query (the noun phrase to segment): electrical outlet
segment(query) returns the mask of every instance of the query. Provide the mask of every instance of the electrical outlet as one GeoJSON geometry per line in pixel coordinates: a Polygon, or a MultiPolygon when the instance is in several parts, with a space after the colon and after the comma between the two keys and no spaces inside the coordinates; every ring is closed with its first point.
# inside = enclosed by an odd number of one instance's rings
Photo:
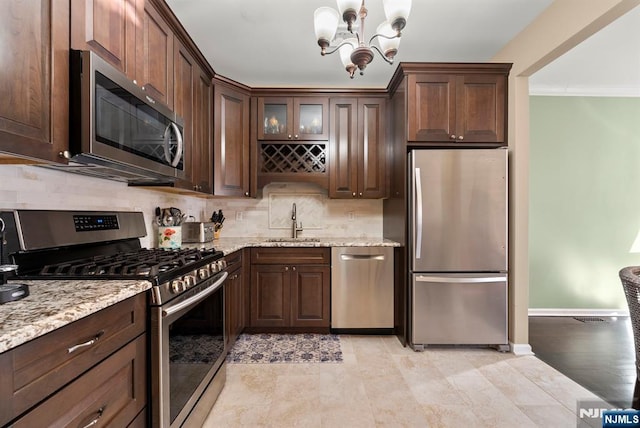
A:
{"type": "Polygon", "coordinates": [[[237,211],[235,217],[236,221],[240,222],[244,221],[244,212],[240,211],[237,211]]]}
{"type": "Polygon", "coordinates": [[[350,221],[354,221],[356,217],[356,215],[354,211],[350,211],[352,212],[348,212],[348,220],[350,221]]]}

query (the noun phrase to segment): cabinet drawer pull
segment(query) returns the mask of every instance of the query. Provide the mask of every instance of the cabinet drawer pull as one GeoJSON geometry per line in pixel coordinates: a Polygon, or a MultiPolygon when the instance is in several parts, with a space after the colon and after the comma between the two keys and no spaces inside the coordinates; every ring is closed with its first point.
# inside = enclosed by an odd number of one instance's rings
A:
{"type": "Polygon", "coordinates": [[[104,412],[104,406],[99,409],[96,411],[97,416],[87,424],[82,427],[83,428],[88,428],[97,424],[104,412]]]}
{"type": "Polygon", "coordinates": [[[104,333],[104,331],[99,331],[94,338],[87,341],[83,343],[78,344],[68,348],[68,352],[69,354],[74,352],[80,349],[91,346],[97,342],[104,333]]]}

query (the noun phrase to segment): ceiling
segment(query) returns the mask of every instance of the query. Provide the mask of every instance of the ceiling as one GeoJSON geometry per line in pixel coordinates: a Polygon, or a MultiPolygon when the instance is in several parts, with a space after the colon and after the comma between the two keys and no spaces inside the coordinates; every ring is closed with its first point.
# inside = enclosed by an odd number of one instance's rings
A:
{"type": "MultiPolygon", "coordinates": [[[[337,54],[322,57],[314,35],[313,14],[315,9],[322,6],[338,7],[334,0],[166,0],[169,5],[217,73],[252,87],[283,87],[382,88],[386,87],[397,65],[388,65],[378,55],[365,71],[364,76],[356,75],[353,80],[349,79],[337,54]]],[[[484,62],[489,60],[511,39],[531,22],[550,4],[553,0],[414,0],[395,62],[484,62]]],[[[366,38],[385,19],[381,0],[369,0],[365,3],[370,13],[365,22],[366,38]]]]}
{"type": "MultiPolygon", "coordinates": [[[[217,73],[252,87],[286,87],[385,88],[397,66],[385,63],[378,55],[361,76],[349,79],[337,54],[321,57],[313,29],[313,11],[322,6],[338,7],[334,0],[166,0],[170,6],[217,73]]],[[[396,62],[482,62],[490,60],[504,45],[538,16],[554,0],[414,0],[407,26],[404,30],[396,62]]],[[[637,30],[640,26],[640,6],[612,23],[530,77],[530,94],[557,95],[640,96],[640,38],[637,30]]],[[[367,0],[369,14],[365,22],[368,35],[384,18],[382,0],[367,0]]]]}
{"type": "Polygon", "coordinates": [[[530,77],[530,95],[573,95],[596,96],[629,96],[640,97],[640,30],[640,6],[632,10],[578,45],[530,77]]]}

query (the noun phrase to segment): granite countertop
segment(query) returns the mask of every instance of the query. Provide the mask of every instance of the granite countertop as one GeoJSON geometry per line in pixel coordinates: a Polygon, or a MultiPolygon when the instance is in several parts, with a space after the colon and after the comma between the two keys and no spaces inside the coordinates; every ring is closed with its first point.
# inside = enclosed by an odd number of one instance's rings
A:
{"type": "MultiPolygon", "coordinates": [[[[19,282],[29,284],[30,295],[24,299],[0,305],[0,353],[110,306],[151,288],[151,283],[147,281],[131,280],[98,281],[84,280],[32,280],[19,282]]],[[[401,245],[396,242],[380,238],[313,238],[318,241],[309,241],[304,238],[294,241],[283,241],[273,242],[268,238],[228,238],[224,237],[208,243],[187,244],[183,247],[203,248],[215,248],[227,254],[248,247],[297,247],[388,246],[392,247],[401,245]]]]}
{"type": "Polygon", "coordinates": [[[205,243],[184,244],[183,247],[206,248],[214,248],[221,251],[226,255],[238,250],[248,247],[347,247],[351,246],[356,247],[376,247],[380,246],[389,247],[396,247],[401,245],[391,240],[380,238],[310,238],[318,241],[309,241],[308,238],[300,238],[297,240],[285,240],[288,238],[244,238],[224,237],[213,241],[205,243]],[[273,242],[272,239],[286,239],[282,241],[273,242]]]}
{"type": "Polygon", "coordinates": [[[39,281],[19,281],[29,285],[29,296],[20,300],[0,305],[0,354],[10,349],[128,298],[152,288],[150,282],[137,280],[106,281],[37,280],[39,281]]]}

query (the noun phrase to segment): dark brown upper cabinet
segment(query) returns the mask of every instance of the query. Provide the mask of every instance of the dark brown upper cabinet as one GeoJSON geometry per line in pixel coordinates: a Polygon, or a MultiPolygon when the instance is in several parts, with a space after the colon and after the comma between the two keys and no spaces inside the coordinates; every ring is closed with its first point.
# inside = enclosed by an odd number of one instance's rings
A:
{"type": "Polygon", "coordinates": [[[212,111],[213,87],[211,79],[208,73],[200,68],[198,68],[195,76],[194,95],[194,104],[193,137],[191,156],[191,179],[195,190],[202,193],[211,194],[213,190],[213,154],[212,131],[212,111]]]}
{"type": "Polygon", "coordinates": [[[153,3],[147,0],[72,0],[71,39],[71,47],[75,49],[91,50],[125,74],[139,86],[143,88],[153,99],[173,108],[174,96],[174,32],[153,3]]]}
{"type": "Polygon", "coordinates": [[[331,129],[329,145],[330,160],[329,165],[329,198],[372,198],[376,199],[387,197],[388,190],[387,177],[386,136],[385,132],[387,123],[386,104],[386,98],[332,98],[330,102],[330,117],[331,129]]]}
{"type": "Polygon", "coordinates": [[[184,182],[178,181],[175,186],[208,194],[212,193],[212,143],[211,120],[212,88],[211,80],[206,72],[202,70],[189,51],[179,40],[175,39],[174,52],[174,110],[184,121],[184,152],[185,168],[188,173],[188,180],[184,182]]]}
{"type": "Polygon", "coordinates": [[[258,140],[275,140],[280,141],[293,140],[306,141],[327,140],[329,135],[328,116],[328,97],[258,97],[258,117],[257,122],[258,140]]]}
{"type": "Polygon", "coordinates": [[[2,152],[22,157],[50,162],[66,162],[62,152],[68,149],[69,129],[69,64],[70,2],[51,0],[32,0],[28,1],[6,0],[0,3],[0,48],[5,60],[2,65],[2,85],[0,89],[0,161],[13,163],[14,159],[5,159],[2,152]]]}
{"type": "Polygon", "coordinates": [[[71,48],[81,50],[91,50],[126,75],[132,80],[136,79],[136,26],[137,18],[140,14],[145,0],[71,0],[71,48]]]}
{"type": "Polygon", "coordinates": [[[408,74],[408,125],[407,138],[409,142],[417,142],[434,143],[438,145],[460,145],[482,143],[497,145],[505,144],[506,128],[507,78],[510,65],[500,64],[483,64],[481,70],[472,70],[472,65],[460,64],[439,71],[436,64],[423,71],[408,74]]]}
{"type": "Polygon", "coordinates": [[[250,100],[248,93],[238,90],[214,80],[214,195],[233,196],[250,196],[249,124],[250,100]]]}
{"type": "Polygon", "coordinates": [[[136,81],[151,97],[164,103],[171,108],[173,107],[173,58],[174,34],[171,28],[151,2],[145,1],[141,16],[139,20],[140,24],[136,36],[136,81]]]}
{"type": "MultiPolygon", "coordinates": [[[[197,67],[192,56],[184,46],[176,39],[174,49],[175,56],[174,61],[174,98],[173,102],[174,110],[184,121],[183,133],[185,170],[188,172],[194,172],[195,146],[194,132],[195,94],[195,90],[197,67]]],[[[189,189],[197,190],[197,186],[193,181],[193,177],[190,177],[186,183],[177,182],[177,186],[189,189]]]]}

